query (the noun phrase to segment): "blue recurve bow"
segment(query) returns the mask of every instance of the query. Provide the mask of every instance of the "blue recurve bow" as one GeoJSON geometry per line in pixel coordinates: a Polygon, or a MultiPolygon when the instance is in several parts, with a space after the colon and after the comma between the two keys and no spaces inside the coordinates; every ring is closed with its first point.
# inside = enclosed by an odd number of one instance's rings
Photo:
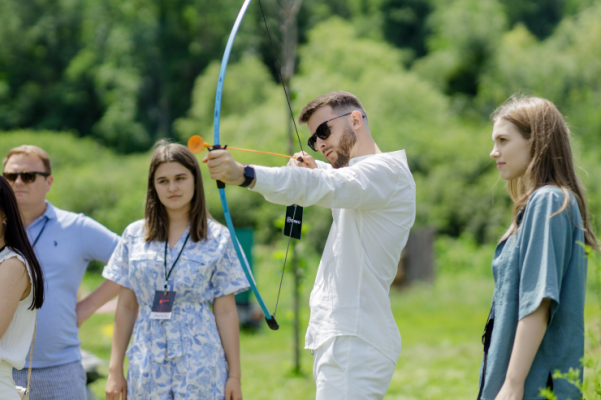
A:
{"type": "MultiPolygon", "coordinates": [[[[275,318],[275,313],[271,314],[260,294],[246,258],[242,250],[236,235],[225,193],[225,185],[222,181],[217,181],[222,206],[227,226],[230,232],[233,244],[238,257],[240,261],[244,272],[250,284],[252,290],[265,316],[266,321],[269,327],[273,330],[278,330],[279,326],[275,318]]],[[[214,144],[212,149],[221,149],[228,148],[220,146],[220,126],[221,104],[225,75],[234,40],[251,0],[245,0],[239,12],[229,37],[221,64],[215,100],[214,123],[214,144]]],[[[288,96],[281,74],[275,51],[267,25],[261,4],[261,10],[272,48],[286,97],[299,142],[302,152],[302,147],[288,96]]],[[[285,255],[287,259],[288,248],[285,255]]],[[[302,157],[299,157],[299,161],[302,161],[302,157]]],[[[290,237],[287,245],[290,245],[290,237]]],[[[284,269],[286,262],[284,261],[284,269]]]]}

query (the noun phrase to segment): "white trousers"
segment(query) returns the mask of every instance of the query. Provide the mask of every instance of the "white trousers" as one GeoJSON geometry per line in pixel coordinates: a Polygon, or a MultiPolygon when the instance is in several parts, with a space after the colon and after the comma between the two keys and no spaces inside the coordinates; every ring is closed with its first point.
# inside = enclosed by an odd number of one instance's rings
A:
{"type": "Polygon", "coordinates": [[[5,361],[0,360],[0,399],[5,400],[19,400],[19,396],[16,390],[12,377],[12,372],[13,368],[12,365],[5,361]]]}
{"type": "Polygon", "coordinates": [[[382,400],[389,386],[396,364],[374,347],[360,338],[353,336],[336,336],[328,340],[314,351],[314,367],[313,372],[317,387],[316,400],[382,400]]]}

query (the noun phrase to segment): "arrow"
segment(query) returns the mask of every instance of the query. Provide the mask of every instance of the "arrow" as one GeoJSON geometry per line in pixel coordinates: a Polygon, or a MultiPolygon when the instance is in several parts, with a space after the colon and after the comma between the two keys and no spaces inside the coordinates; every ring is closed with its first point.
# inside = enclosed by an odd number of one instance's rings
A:
{"type": "MultiPolygon", "coordinates": [[[[206,148],[210,148],[214,146],[204,142],[203,138],[197,135],[195,135],[189,138],[188,144],[188,148],[195,154],[199,153],[206,148]]],[[[232,147],[227,146],[223,148],[227,148],[229,150],[234,150],[250,152],[265,154],[283,157],[293,159],[297,159],[296,157],[275,153],[255,150],[232,147]]]]}

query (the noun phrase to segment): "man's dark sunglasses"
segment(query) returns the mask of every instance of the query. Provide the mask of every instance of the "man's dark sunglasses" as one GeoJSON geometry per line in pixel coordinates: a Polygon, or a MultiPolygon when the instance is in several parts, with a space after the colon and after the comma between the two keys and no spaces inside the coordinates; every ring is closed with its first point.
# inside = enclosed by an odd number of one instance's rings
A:
{"type": "Polygon", "coordinates": [[[41,172],[33,171],[35,172],[24,171],[22,172],[4,172],[3,175],[9,182],[15,182],[20,175],[22,181],[26,184],[34,182],[36,179],[36,175],[40,175],[46,177],[50,176],[50,173],[41,172]]]}
{"type": "MultiPolygon", "coordinates": [[[[317,138],[324,140],[328,139],[331,134],[331,131],[327,123],[333,120],[352,114],[352,112],[347,113],[323,122],[317,128],[314,134],[310,137],[308,141],[308,146],[314,151],[318,151],[314,148],[317,138]]],[[[363,118],[366,118],[366,115],[362,115],[363,118]]]]}

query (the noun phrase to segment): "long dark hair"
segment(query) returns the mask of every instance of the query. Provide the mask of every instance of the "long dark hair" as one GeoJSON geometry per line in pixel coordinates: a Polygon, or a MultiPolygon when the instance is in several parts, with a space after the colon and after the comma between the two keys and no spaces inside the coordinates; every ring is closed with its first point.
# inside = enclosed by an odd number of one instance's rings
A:
{"type": "Polygon", "coordinates": [[[207,209],[200,166],[194,154],[185,146],[175,143],[170,143],[166,140],[161,140],[155,144],[149,170],[145,212],[145,238],[147,242],[168,240],[169,220],[167,213],[157,194],[154,183],[155,173],[159,165],[170,162],[177,162],[190,171],[194,177],[195,192],[190,205],[190,237],[195,242],[207,239],[208,230],[208,220],[210,216],[207,209]]]}
{"type": "Polygon", "coordinates": [[[527,203],[534,191],[545,185],[553,185],[559,187],[564,192],[564,204],[553,216],[557,215],[569,205],[569,191],[573,194],[577,202],[582,218],[585,243],[597,250],[601,249],[591,227],[590,214],[588,210],[584,188],[576,173],[574,165],[570,142],[570,131],[562,115],[551,101],[541,98],[515,95],[510,98],[493,113],[491,120],[495,121],[502,118],[514,124],[522,136],[529,142],[531,159],[524,176],[507,182],[508,191],[514,203],[512,226],[502,239],[506,238],[518,230],[517,214],[527,203]]]}
{"type": "Polygon", "coordinates": [[[33,298],[31,305],[29,309],[37,309],[41,308],[44,301],[44,280],[42,270],[32,247],[26,234],[24,226],[13,191],[7,180],[2,176],[0,176],[0,209],[6,217],[6,221],[4,237],[5,245],[21,255],[28,263],[31,275],[33,298]]]}

